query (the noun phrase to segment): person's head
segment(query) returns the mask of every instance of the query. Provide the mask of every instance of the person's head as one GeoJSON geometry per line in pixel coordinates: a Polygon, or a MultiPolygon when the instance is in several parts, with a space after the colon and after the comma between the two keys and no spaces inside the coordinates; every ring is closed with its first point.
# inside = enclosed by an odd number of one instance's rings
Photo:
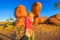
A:
{"type": "Polygon", "coordinates": [[[15,10],[15,14],[14,14],[16,18],[24,17],[27,16],[27,12],[25,6],[21,5],[20,5],[18,6],[17,6],[15,10]]]}
{"type": "Polygon", "coordinates": [[[33,23],[34,19],[34,15],[31,11],[30,13],[29,11],[28,16],[31,20],[33,23]]]}
{"type": "Polygon", "coordinates": [[[31,11],[30,13],[29,11],[28,16],[33,19],[34,17],[34,15],[31,11]]]}
{"type": "Polygon", "coordinates": [[[39,2],[35,2],[32,6],[32,7],[31,11],[35,14],[35,17],[39,17],[41,9],[42,9],[42,4],[39,2]]]}

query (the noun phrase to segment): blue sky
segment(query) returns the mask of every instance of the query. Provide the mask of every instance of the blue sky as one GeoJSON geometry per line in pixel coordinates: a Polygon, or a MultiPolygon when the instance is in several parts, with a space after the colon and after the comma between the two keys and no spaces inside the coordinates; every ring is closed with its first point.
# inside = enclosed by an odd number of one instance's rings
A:
{"type": "Polygon", "coordinates": [[[56,14],[60,13],[60,9],[59,9],[55,7],[55,3],[60,2],[60,0],[0,0],[0,21],[3,21],[9,18],[10,17],[15,18],[13,19],[17,19],[14,17],[14,11],[16,7],[16,6],[20,5],[24,5],[28,11],[29,12],[30,12],[32,4],[35,2],[37,2],[37,1],[42,3],[42,9],[40,15],[41,17],[44,16],[50,17],[51,16],[55,14],[56,14]]]}

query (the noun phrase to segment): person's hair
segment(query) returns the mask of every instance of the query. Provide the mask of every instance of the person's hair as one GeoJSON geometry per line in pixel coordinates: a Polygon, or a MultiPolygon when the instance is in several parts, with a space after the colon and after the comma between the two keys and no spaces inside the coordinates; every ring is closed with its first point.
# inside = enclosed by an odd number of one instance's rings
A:
{"type": "Polygon", "coordinates": [[[28,15],[32,14],[33,15],[35,14],[33,12],[29,12],[28,15]]]}

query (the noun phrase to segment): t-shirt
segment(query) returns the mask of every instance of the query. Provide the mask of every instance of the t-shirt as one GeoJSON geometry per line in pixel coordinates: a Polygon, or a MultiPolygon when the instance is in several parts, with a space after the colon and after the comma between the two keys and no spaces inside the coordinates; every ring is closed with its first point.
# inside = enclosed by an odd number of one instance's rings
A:
{"type": "Polygon", "coordinates": [[[33,28],[32,21],[29,17],[25,17],[25,31],[27,28],[32,30],[33,32],[33,28]]]}

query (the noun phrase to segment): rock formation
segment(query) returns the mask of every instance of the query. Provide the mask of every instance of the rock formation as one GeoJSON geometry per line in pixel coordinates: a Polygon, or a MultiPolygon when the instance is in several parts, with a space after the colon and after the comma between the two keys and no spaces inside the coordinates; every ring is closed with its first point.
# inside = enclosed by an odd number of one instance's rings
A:
{"type": "Polygon", "coordinates": [[[39,24],[40,20],[40,17],[36,17],[34,20],[33,24],[35,24],[33,25],[39,24]]]}
{"type": "Polygon", "coordinates": [[[40,12],[42,8],[42,4],[40,2],[36,2],[32,5],[31,12],[33,12],[35,16],[34,17],[34,24],[38,24],[40,19],[39,20],[40,14],[40,12]]]}
{"type": "Polygon", "coordinates": [[[31,12],[33,12],[35,14],[35,18],[40,16],[40,12],[42,8],[42,4],[40,2],[36,2],[32,5],[31,12]]]}
{"type": "Polygon", "coordinates": [[[49,23],[53,24],[57,24],[55,25],[60,24],[60,14],[57,14],[52,16],[48,19],[49,23]]]}
{"type": "Polygon", "coordinates": [[[46,20],[49,18],[45,17],[40,17],[40,22],[38,23],[46,23],[46,20]]]}
{"type": "Polygon", "coordinates": [[[36,19],[35,17],[34,24],[46,23],[46,20],[49,18],[45,17],[37,17],[36,19]]]}
{"type": "Polygon", "coordinates": [[[24,17],[27,16],[27,12],[25,6],[21,5],[20,5],[18,6],[17,6],[15,10],[15,14],[14,14],[16,18],[15,25],[15,26],[19,26],[24,25],[24,17]]]}

